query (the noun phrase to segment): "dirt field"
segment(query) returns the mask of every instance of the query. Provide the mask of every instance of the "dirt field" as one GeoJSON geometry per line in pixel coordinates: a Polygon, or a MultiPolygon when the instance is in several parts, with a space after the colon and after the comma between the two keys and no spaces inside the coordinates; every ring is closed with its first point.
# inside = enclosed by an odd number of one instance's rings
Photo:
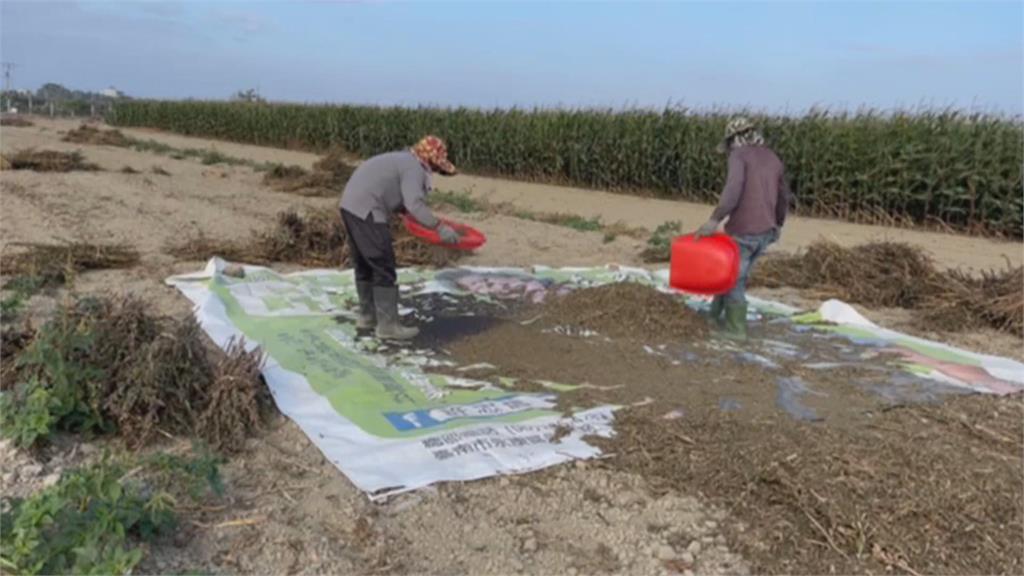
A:
{"type": "MultiPolygon", "coordinates": [[[[384,505],[371,505],[310,443],[294,424],[280,417],[271,430],[225,467],[228,491],[222,506],[199,512],[172,538],[155,546],[142,568],[145,573],[177,571],[287,573],[482,573],[581,574],[598,572],[740,574],[756,570],[800,570],[783,562],[769,567],[750,558],[774,533],[759,526],[752,530],[694,484],[651,484],[664,469],[645,476],[624,467],[580,463],[526,476],[440,486],[400,497],[384,505]],[[219,523],[240,519],[250,522],[224,526],[219,523]]],[[[262,175],[249,166],[203,165],[199,161],[105,146],[76,145],[60,142],[62,133],[77,126],[77,122],[40,120],[32,127],[3,127],[0,143],[3,153],[25,148],[79,151],[103,170],[94,172],[44,173],[5,170],[0,176],[0,250],[17,249],[16,243],[67,240],[130,243],[139,249],[142,265],[128,270],[89,272],[75,279],[78,292],[132,292],[164,314],[188,315],[189,303],[162,282],[168,275],[196,270],[201,263],[177,261],[164,250],[199,232],[213,238],[240,240],[272,224],[277,212],[291,208],[335,206],[337,198],[310,198],[272,191],[261,183],[262,175]],[[121,173],[126,165],[139,173],[121,173]],[[153,173],[157,166],[170,175],[153,173]]],[[[640,240],[621,236],[607,243],[600,232],[586,232],[509,217],[459,214],[457,218],[487,231],[489,243],[464,263],[483,265],[590,265],[616,263],[639,265],[640,240]]],[[[436,180],[434,185],[543,212],[567,212],[650,229],[667,220],[680,220],[693,229],[707,217],[710,207],[467,176],[436,180]]],[[[942,266],[978,269],[1023,263],[1024,244],[960,236],[795,218],[787,226],[779,250],[796,250],[823,235],[846,245],[884,237],[924,246],[942,266]]],[[[3,493],[23,493],[51,481],[53,475],[103,444],[91,443],[82,448],[56,446],[42,455],[27,455],[3,446],[3,493]]],[[[182,148],[214,147],[224,155],[255,161],[311,166],[317,155],[211,141],[129,129],[125,134],[182,148]]],[[[987,331],[952,335],[926,335],[983,352],[1023,358],[1020,338],[987,331]]],[[[905,311],[863,310],[873,321],[900,330],[909,325],[905,311]]],[[[482,339],[458,349],[467,358],[514,364],[507,358],[489,358],[495,348],[482,339]]],[[[778,290],[753,293],[797,305],[810,304],[798,291],[778,290]]],[[[39,314],[51,307],[60,293],[33,298],[30,308],[39,314]]],[[[580,378],[610,378],[612,374],[580,374],[580,378]]],[[[667,368],[656,363],[643,369],[655,371],[667,368]]]]}

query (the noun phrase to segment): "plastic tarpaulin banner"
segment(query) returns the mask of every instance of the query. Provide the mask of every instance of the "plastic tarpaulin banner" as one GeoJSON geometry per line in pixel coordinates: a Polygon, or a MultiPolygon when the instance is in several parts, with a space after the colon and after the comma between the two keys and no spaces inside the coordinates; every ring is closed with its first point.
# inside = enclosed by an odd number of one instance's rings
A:
{"type": "MultiPolygon", "coordinates": [[[[373,352],[372,343],[357,342],[352,324],[336,322],[335,316],[352,313],[349,303],[355,295],[351,271],[317,270],[285,275],[260,267],[247,266],[244,280],[224,275],[225,261],[213,259],[202,273],[171,277],[168,281],[194,303],[198,322],[217,345],[225,349],[231,340],[244,337],[249,347],[260,346],[268,356],[263,375],[281,412],[295,421],[328,459],[372,498],[381,498],[441,481],[470,480],[494,475],[531,471],[578,458],[592,458],[601,452],[581,439],[585,435],[611,435],[611,406],[582,411],[567,419],[554,410],[555,394],[514,393],[485,382],[425,373],[417,356],[386,357],[373,352]],[[551,442],[557,428],[569,429],[569,434],[551,442]]],[[[399,279],[405,284],[422,287],[431,281],[431,274],[405,270],[399,279]]]]}
{"type": "MultiPolygon", "coordinates": [[[[579,458],[595,458],[601,451],[582,440],[586,435],[611,436],[614,406],[606,406],[580,411],[567,418],[555,410],[557,385],[551,393],[517,392],[483,381],[431,373],[423,369],[438,361],[415,350],[384,354],[373,339],[357,338],[352,323],[337,320],[354,315],[355,287],[351,271],[312,270],[283,275],[264,267],[246,266],[243,279],[223,274],[227,262],[214,258],[201,272],[173,277],[167,280],[194,304],[197,320],[215,343],[225,349],[231,340],[244,337],[249,348],[260,346],[268,356],[263,375],[278,406],[354,484],[376,499],[443,481],[463,481],[501,474],[523,473],[579,458]]],[[[915,375],[977,392],[1006,393],[1024,389],[1024,365],[1007,359],[980,355],[889,331],[871,324],[846,304],[831,300],[812,314],[797,315],[797,310],[775,303],[751,299],[751,313],[787,317],[816,329],[836,331],[855,341],[897,352],[906,359],[906,369],[915,375]]],[[[667,291],[667,272],[618,267],[534,269],[462,268],[433,271],[401,270],[399,280],[406,296],[422,294],[489,300],[504,299],[537,302],[562,291],[626,280],[639,281],[667,291]]],[[[704,300],[692,297],[687,303],[699,308],[704,300]]]]}

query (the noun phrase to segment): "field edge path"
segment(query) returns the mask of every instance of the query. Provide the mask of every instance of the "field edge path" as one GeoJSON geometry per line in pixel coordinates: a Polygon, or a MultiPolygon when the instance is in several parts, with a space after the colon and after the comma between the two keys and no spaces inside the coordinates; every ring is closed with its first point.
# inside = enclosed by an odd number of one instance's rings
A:
{"type": "MultiPolygon", "coordinates": [[[[696,229],[711,214],[712,206],[687,201],[647,198],[596,190],[461,174],[450,178],[436,176],[433,183],[437,189],[468,193],[472,196],[497,203],[504,202],[535,212],[568,213],[588,218],[598,218],[607,223],[621,222],[631,227],[641,227],[650,230],[667,221],[682,221],[684,231],[696,229]]],[[[1003,240],[915,229],[851,223],[837,220],[792,216],[787,222],[776,250],[797,251],[820,239],[827,239],[844,246],[884,240],[905,242],[925,249],[941,267],[978,271],[1024,265],[1024,241],[1003,240]]],[[[150,139],[180,148],[215,148],[222,153],[255,161],[298,165],[308,168],[320,157],[312,153],[186,136],[149,129],[127,128],[121,131],[138,139],[150,139]]],[[[61,129],[72,129],[78,122],[71,120],[43,120],[61,129]]]]}

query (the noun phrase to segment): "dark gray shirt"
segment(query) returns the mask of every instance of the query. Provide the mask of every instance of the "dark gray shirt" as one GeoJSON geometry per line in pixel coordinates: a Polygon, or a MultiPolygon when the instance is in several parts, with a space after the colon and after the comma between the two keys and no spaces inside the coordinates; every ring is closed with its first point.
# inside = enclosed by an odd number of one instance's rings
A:
{"type": "Polygon", "coordinates": [[[387,223],[393,213],[404,208],[421,224],[432,229],[440,223],[426,203],[426,196],[431,188],[431,173],[410,151],[397,151],[372,157],[359,165],[346,184],[340,203],[340,207],[358,218],[364,219],[372,213],[376,222],[387,223]]]}
{"type": "Polygon", "coordinates": [[[732,235],[751,235],[762,234],[782,227],[787,215],[790,193],[782,162],[772,150],[764,146],[741,146],[732,150],[729,155],[727,180],[719,203],[712,215],[712,219],[720,221],[728,216],[725,231],[732,235]]]}

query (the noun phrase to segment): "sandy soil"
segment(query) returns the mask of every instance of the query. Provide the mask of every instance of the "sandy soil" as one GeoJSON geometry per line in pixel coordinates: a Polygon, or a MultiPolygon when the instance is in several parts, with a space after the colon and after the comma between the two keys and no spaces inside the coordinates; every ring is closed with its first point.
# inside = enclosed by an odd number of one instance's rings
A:
{"type": "MultiPolygon", "coordinates": [[[[746,573],[749,565],[726,547],[722,536],[731,519],[695,494],[649,495],[640,476],[579,465],[521,477],[442,486],[407,495],[380,506],[371,506],[290,422],[280,417],[271,431],[253,442],[249,452],[225,465],[228,489],[224,507],[204,514],[175,537],[155,547],[142,572],[181,571],[288,573],[347,573],[391,570],[406,573],[590,573],[602,571],[655,574],[684,566],[702,573],[746,573]],[[254,517],[253,525],[217,528],[217,522],[254,517]]],[[[276,213],[287,208],[334,206],[334,198],[305,198],[273,191],[259,183],[262,176],[246,166],[204,166],[198,162],[110,147],[60,143],[61,132],[76,127],[75,122],[42,120],[34,127],[1,129],[0,146],[3,152],[30,147],[80,151],[106,171],[62,174],[0,173],[0,249],[10,249],[16,242],[70,240],[130,242],[140,249],[143,264],[133,270],[87,273],[76,279],[76,291],[134,292],[165,314],[188,314],[188,303],[162,283],[168,275],[198,268],[198,262],[177,262],[162,249],[200,231],[214,238],[240,239],[272,222],[276,213]],[[152,174],[155,165],[166,169],[170,176],[152,174]],[[124,165],[139,170],[141,174],[122,174],[124,165]]],[[[458,217],[487,231],[490,243],[466,263],[485,265],[581,265],[610,263],[637,264],[641,241],[622,237],[605,244],[602,235],[495,215],[458,217]]],[[[467,176],[436,182],[443,189],[460,190],[539,211],[570,212],[651,228],[666,220],[679,220],[695,228],[710,211],[706,206],[467,176]]],[[[886,237],[923,245],[945,266],[982,268],[1022,262],[1022,245],[976,238],[795,218],[788,226],[780,249],[796,249],[823,235],[847,245],[886,237]]],[[[3,492],[38,486],[77,457],[64,452],[34,457],[3,448],[3,492]]],[[[311,165],[316,155],[203,140],[142,130],[126,130],[130,136],[157,140],[179,148],[214,147],[223,154],[265,162],[311,165]]],[[[958,335],[975,350],[1007,354],[1020,348],[1019,340],[996,334],[958,335]]],[[[38,296],[32,307],[45,311],[53,299],[38,296]]],[[[867,311],[869,316],[885,325],[889,312],[867,311]]]]}

